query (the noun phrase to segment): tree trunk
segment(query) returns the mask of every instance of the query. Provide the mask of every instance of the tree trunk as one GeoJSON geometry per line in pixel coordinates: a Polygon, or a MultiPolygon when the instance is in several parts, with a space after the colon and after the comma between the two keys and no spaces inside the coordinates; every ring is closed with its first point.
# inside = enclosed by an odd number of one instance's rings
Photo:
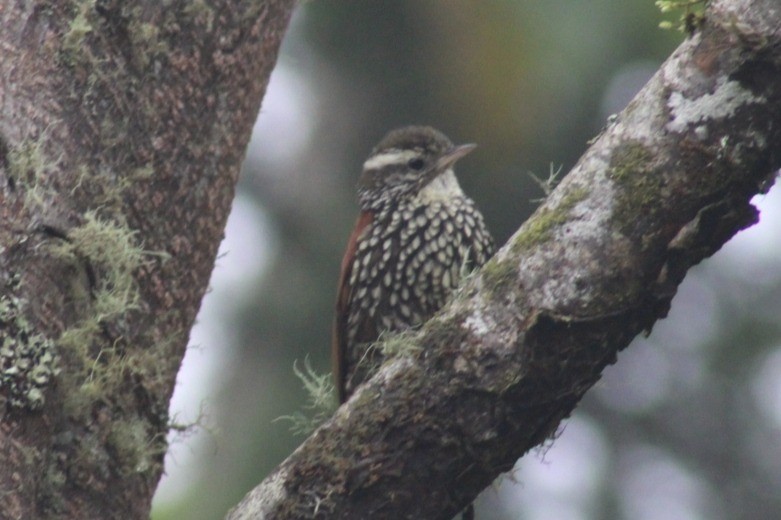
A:
{"type": "Polygon", "coordinates": [[[496,256],[459,290],[451,304],[417,332],[392,341],[405,352],[386,362],[381,370],[227,516],[232,520],[256,518],[292,519],[331,518],[349,519],[450,518],[527,451],[554,435],[559,424],[629,342],[664,316],[687,269],[718,250],[735,232],[755,222],[758,214],[749,200],[769,187],[781,162],[781,11],[776,0],[713,0],[703,19],[689,18],[694,31],[622,113],[602,133],[572,171],[496,256]]]}
{"type": "Polygon", "coordinates": [[[248,139],[294,3],[290,0],[243,1],[16,1],[4,0],[0,6],[0,296],[0,518],[148,518],[151,499],[160,476],[168,428],[168,404],[188,336],[210,276],[248,139]]]}

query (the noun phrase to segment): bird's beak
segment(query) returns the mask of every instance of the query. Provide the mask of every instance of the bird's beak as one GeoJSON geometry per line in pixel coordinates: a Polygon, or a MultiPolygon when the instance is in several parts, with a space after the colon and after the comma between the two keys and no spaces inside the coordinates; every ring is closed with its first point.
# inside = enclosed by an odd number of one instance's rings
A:
{"type": "Polygon", "coordinates": [[[454,163],[475,149],[478,145],[471,143],[452,147],[438,160],[436,170],[439,171],[444,171],[452,167],[454,163]]]}

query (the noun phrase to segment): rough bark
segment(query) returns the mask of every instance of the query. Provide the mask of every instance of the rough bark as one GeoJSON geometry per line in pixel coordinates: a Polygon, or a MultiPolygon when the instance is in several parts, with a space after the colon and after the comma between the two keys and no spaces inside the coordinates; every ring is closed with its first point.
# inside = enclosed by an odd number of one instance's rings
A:
{"type": "Polygon", "coordinates": [[[711,3],[702,22],[621,114],[605,129],[566,178],[493,259],[460,290],[450,305],[417,332],[403,338],[407,350],[390,361],[227,516],[232,520],[256,518],[394,518],[450,518],[527,451],[549,438],[623,347],[665,315],[687,269],[718,250],[732,235],[758,219],[750,198],[768,188],[781,162],[781,11],[776,0],[721,0],[711,3]]]}
{"type": "Polygon", "coordinates": [[[253,123],[293,7],[294,0],[134,1],[123,0],[21,1],[0,1],[0,360],[0,518],[148,518],[151,498],[160,476],[168,428],[168,403],[190,330],[207,284],[233,196],[234,186],[253,123]]]}

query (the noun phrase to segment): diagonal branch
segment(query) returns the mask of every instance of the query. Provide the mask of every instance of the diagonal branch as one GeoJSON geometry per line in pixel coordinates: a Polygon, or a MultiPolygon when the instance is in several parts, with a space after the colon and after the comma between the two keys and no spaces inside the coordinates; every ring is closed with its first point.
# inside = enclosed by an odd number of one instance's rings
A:
{"type": "Polygon", "coordinates": [[[409,339],[422,353],[394,358],[227,516],[232,520],[255,518],[449,518],[532,447],[550,437],[621,349],[665,314],[688,268],[717,251],[733,234],[758,220],[750,199],[768,188],[781,161],[781,12],[773,0],[717,0],[706,11],[702,26],[676,50],[639,94],[593,144],[572,171],[496,256],[458,292],[452,303],[409,339]]]}

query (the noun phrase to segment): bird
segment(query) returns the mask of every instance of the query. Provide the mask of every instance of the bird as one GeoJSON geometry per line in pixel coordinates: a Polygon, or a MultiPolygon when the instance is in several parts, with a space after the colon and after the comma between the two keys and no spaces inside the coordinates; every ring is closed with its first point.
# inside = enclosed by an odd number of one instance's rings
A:
{"type": "Polygon", "coordinates": [[[388,132],[374,148],[365,162],[357,186],[359,213],[341,262],[332,339],[332,358],[334,378],[339,402],[344,403],[360,384],[369,378],[382,360],[381,356],[372,346],[383,333],[404,331],[421,325],[444,305],[464,274],[484,264],[494,252],[494,241],[477,206],[462,190],[454,172],[454,164],[476,148],[474,144],[455,145],[445,134],[429,126],[408,126],[388,132]]]}

